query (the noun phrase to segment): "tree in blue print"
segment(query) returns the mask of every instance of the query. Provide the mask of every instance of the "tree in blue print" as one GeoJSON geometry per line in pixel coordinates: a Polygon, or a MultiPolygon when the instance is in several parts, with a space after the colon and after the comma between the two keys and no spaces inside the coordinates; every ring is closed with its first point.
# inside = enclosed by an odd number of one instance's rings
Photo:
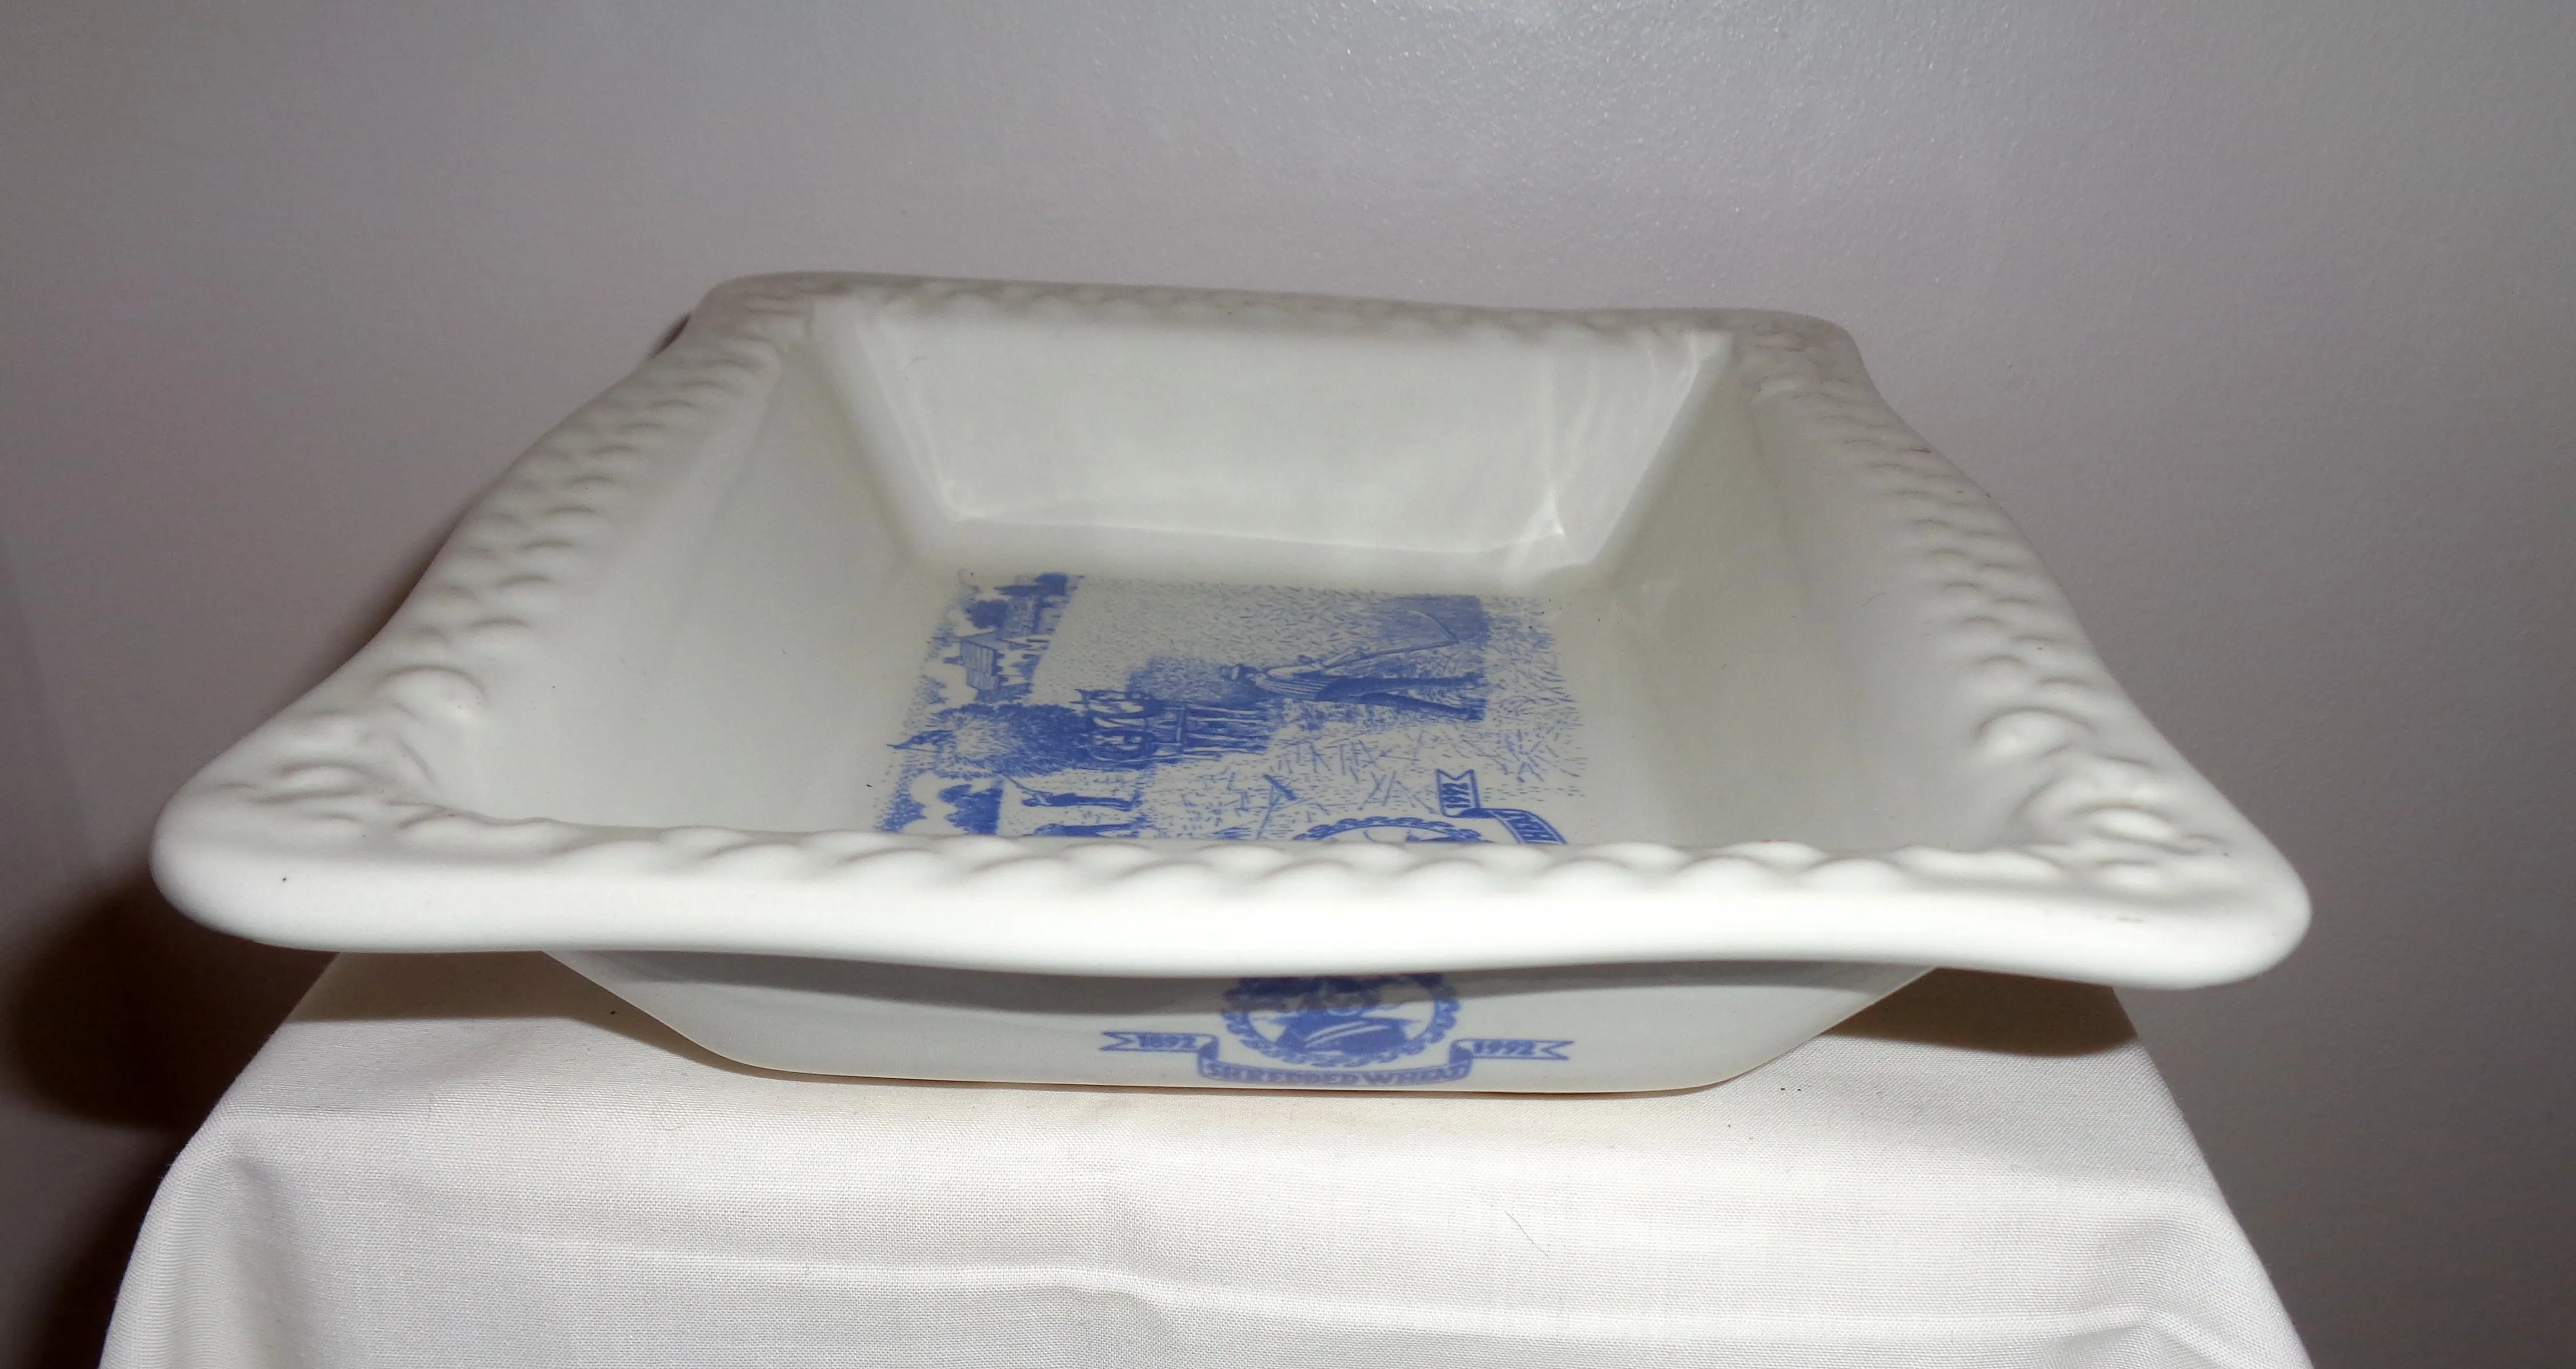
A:
{"type": "Polygon", "coordinates": [[[929,720],[939,725],[920,732],[896,746],[901,749],[928,753],[932,758],[929,768],[941,775],[959,778],[1041,775],[1083,764],[1082,745],[1088,723],[1082,711],[1059,705],[997,704],[973,703],[942,710],[929,720]]]}
{"type": "Polygon", "coordinates": [[[959,832],[990,835],[998,830],[1002,789],[998,783],[979,787],[968,782],[941,788],[938,796],[950,805],[949,821],[959,832]]]}

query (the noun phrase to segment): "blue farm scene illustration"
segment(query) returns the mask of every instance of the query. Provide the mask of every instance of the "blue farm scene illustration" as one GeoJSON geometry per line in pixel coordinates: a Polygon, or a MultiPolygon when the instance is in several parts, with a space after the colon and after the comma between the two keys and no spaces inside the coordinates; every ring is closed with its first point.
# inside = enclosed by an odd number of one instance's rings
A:
{"type": "Polygon", "coordinates": [[[885,831],[1026,836],[1409,842],[1564,842],[1545,811],[1578,795],[1583,769],[1575,707],[1556,668],[1554,648],[1534,602],[1460,595],[1397,595],[1263,586],[1171,584],[1043,574],[992,580],[967,579],[931,636],[915,703],[892,749],[897,776],[880,824],[885,831]]]}

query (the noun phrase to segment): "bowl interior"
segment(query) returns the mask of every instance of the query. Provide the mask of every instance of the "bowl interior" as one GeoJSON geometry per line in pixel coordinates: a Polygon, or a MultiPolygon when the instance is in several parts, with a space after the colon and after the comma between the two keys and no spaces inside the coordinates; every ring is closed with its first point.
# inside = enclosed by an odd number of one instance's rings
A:
{"type": "Polygon", "coordinates": [[[1841,610],[1855,573],[1833,507],[1752,419],[1724,331],[1670,320],[1509,327],[1395,315],[1363,328],[1209,304],[1143,316],[1060,301],[1018,310],[982,300],[823,307],[748,434],[701,450],[634,521],[529,670],[496,684],[487,725],[432,765],[458,807],[612,825],[985,832],[1007,836],[1719,844],[1786,837],[1833,849],[1992,844],[2010,808],[1882,683],[1931,669],[1841,610]]]}

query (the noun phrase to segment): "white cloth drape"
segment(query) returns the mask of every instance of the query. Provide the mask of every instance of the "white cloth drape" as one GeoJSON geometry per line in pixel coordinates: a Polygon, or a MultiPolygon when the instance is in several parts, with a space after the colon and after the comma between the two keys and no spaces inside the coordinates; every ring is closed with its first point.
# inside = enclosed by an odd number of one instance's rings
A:
{"type": "Polygon", "coordinates": [[[2297,1366],[2307,1361],[2155,1071],[2103,991],[1938,974],[1849,1028],[1729,1085],[1672,1094],[1559,1098],[1121,1090],[843,1081],[772,1075],[715,1061],[541,956],[343,957],[233,1089],[164,1183],[130,1268],[110,1340],[109,1369],[419,1366],[761,1366],[1569,1366],[1890,1367],[2297,1366]],[[2035,1020],[2072,1003],[2093,1015],[2069,1032],[2035,1020]]]}

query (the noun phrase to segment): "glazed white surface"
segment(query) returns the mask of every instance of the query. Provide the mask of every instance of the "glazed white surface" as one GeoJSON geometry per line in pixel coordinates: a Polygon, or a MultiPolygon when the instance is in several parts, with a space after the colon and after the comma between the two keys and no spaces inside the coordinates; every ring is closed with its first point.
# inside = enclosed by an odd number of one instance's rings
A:
{"type": "Polygon", "coordinates": [[[1629,1092],[1704,1086],[1745,1073],[1814,1037],[1918,977],[1919,968],[1833,963],[1727,963],[1481,971],[1444,977],[1458,1015],[1454,1026],[1351,1070],[1328,1059],[1249,1050],[1225,1017],[1237,980],[1013,975],[815,959],[644,952],[560,952],[563,962],[711,1051],[754,1066],[795,1072],[893,1078],[1160,1087],[1276,1088],[1529,1093],[1629,1092]],[[1520,1047],[1516,1054],[1449,1055],[1479,1043],[1520,1047]],[[1150,1032],[1171,1038],[1139,1050],[1135,1038],[1150,1032]]]}
{"type": "MultiPolygon", "coordinates": [[[[2305,895],[2279,855],[2156,735],[2111,681],[2010,522],[1878,401],[1847,338],[1816,320],[1756,313],[1551,315],[1210,294],[799,276],[755,278],[716,291],[673,346],[543,440],[478,506],[380,637],[322,686],[207,768],[163,816],[155,869],[178,902],[214,925],[269,941],[353,949],[585,948],[743,951],[1064,974],[1223,975],[1726,959],[1802,959],[1984,967],[2132,985],[2191,986],[2251,975],[2285,955],[2306,924],[2305,895]],[[1562,603],[1569,677],[1599,661],[1594,727],[1607,700],[1663,795],[1659,819],[1550,847],[1058,840],[872,832],[849,786],[882,744],[951,571],[994,561],[1035,569],[1541,594],[1562,603]],[[1074,434],[1104,471],[1124,440],[1147,470],[1207,441],[1237,404],[1162,424],[1159,386],[1208,380],[1158,364],[1123,396],[1094,383],[969,431],[928,422],[942,384],[888,402],[886,336],[932,348],[1015,328],[1005,359],[1058,345],[1094,359],[1168,362],[1170,334],[1217,333],[1233,366],[1267,365],[1320,428],[1285,424],[1198,484],[1212,513],[1194,529],[1175,502],[1124,523],[1003,458],[1041,432],[1074,434]],[[1532,432],[1529,406],[1485,421],[1524,440],[1501,460],[1514,488],[1443,507],[1425,496],[1334,502],[1391,458],[1363,445],[1309,506],[1278,507],[1275,471],[1340,419],[1384,417],[1392,391],[1344,354],[1393,356],[1448,384],[1447,414],[1528,392],[1534,375],[1584,398],[1532,432]]],[[[1424,458],[1468,464],[1487,449],[1462,445],[1424,458]]]]}

